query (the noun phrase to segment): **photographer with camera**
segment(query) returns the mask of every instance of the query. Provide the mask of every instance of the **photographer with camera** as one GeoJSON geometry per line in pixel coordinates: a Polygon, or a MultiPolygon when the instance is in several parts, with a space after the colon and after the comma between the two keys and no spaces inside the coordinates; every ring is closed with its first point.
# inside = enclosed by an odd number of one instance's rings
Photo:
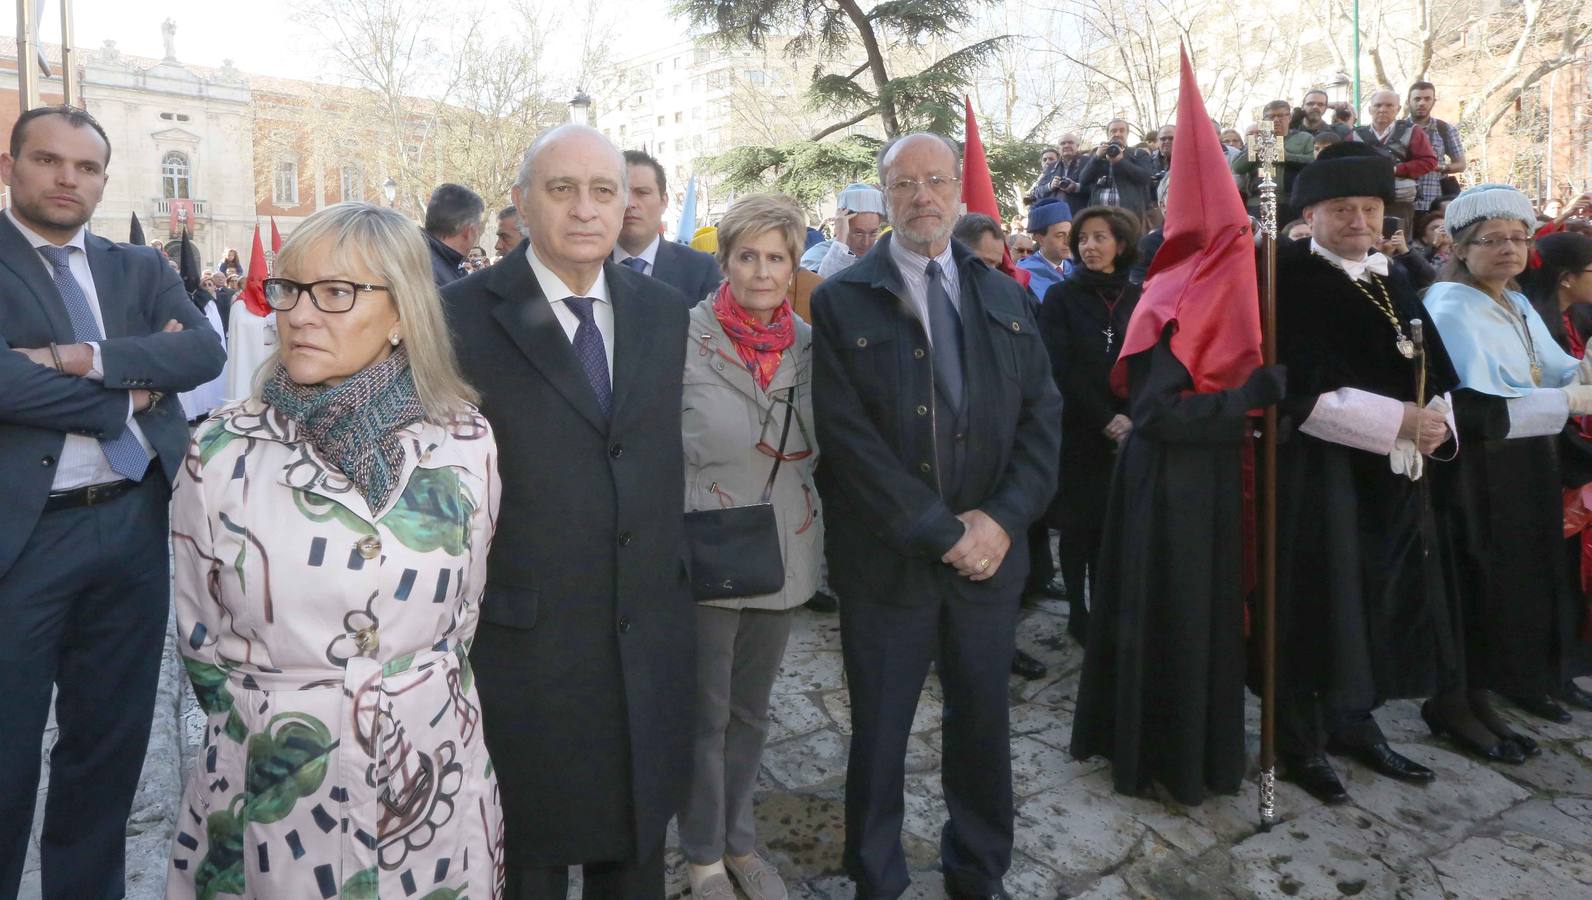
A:
{"type": "Polygon", "coordinates": [[[1031,206],[1048,199],[1060,199],[1072,207],[1084,199],[1082,172],[1089,158],[1078,152],[1079,138],[1075,133],[1068,133],[1061,136],[1056,150],[1047,149],[1042,156],[1043,169],[1040,176],[1024,199],[1025,204],[1031,206]]]}
{"type": "Polygon", "coordinates": [[[1129,125],[1125,120],[1116,119],[1107,124],[1108,140],[1097,148],[1083,170],[1079,180],[1089,195],[1090,204],[1125,208],[1142,218],[1150,200],[1151,165],[1149,155],[1144,149],[1128,146],[1129,125]]]}

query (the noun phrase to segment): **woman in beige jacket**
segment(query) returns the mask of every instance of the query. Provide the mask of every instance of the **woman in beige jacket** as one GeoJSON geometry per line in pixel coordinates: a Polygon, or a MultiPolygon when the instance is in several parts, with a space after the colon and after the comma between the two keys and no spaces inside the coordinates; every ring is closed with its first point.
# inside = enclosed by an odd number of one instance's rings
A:
{"type": "Polygon", "coordinates": [[[792,312],[787,295],[801,251],[806,219],[789,198],[764,194],[741,198],[720,221],[718,259],[727,279],[717,292],[692,309],[682,397],[687,510],[715,509],[759,502],[776,457],[781,461],[771,495],[786,572],[784,589],[770,594],[698,604],[698,686],[693,779],[678,825],[694,896],[700,900],[733,900],[732,875],[750,899],[784,898],[787,894],[776,870],[756,854],[752,803],[768,721],[769,698],[790,630],[792,609],[805,602],[817,588],[823,524],[812,476],[817,459],[810,398],[811,328],[792,312]],[[779,453],[787,409],[796,407],[779,453]]]}

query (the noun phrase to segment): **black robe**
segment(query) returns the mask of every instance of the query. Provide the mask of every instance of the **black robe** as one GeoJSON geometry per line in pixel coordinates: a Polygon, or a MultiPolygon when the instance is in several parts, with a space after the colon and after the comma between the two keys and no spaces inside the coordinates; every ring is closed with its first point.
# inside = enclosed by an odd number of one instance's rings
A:
{"type": "Polygon", "coordinates": [[[1079,272],[1049,289],[1038,311],[1038,326],[1051,360],[1053,375],[1063,398],[1062,429],[1058,491],[1046,514],[1046,523],[1060,532],[1064,578],[1070,589],[1083,590],[1083,567],[1094,565],[1099,551],[1111,476],[1119,445],[1102,432],[1115,415],[1127,413],[1127,403],[1110,391],[1110,373],[1120,352],[1129,319],[1140,295],[1140,286],[1128,283],[1125,272],[1112,283],[1102,283],[1098,292],[1091,284],[1104,280],[1079,272]],[[1117,299],[1110,305],[1100,294],[1117,299]],[[1112,336],[1108,347],[1106,333],[1109,326],[1112,336]]]}
{"type": "Polygon", "coordinates": [[[1463,617],[1467,686],[1523,696],[1557,694],[1566,680],[1581,670],[1577,632],[1583,608],[1563,559],[1563,456],[1580,453],[1564,434],[1508,439],[1509,419],[1506,399],[1465,389],[1454,394],[1462,450],[1456,466],[1446,467],[1441,512],[1452,537],[1459,568],[1459,595],[1463,617]]]}
{"type": "MultiPolygon", "coordinates": [[[[1391,321],[1337,267],[1311,252],[1308,240],[1279,248],[1277,299],[1278,362],[1288,369],[1288,397],[1280,407],[1283,424],[1277,467],[1278,506],[1277,697],[1319,696],[1340,711],[1368,711],[1387,698],[1427,696],[1457,684],[1460,663],[1448,581],[1450,557],[1437,529],[1430,498],[1432,471],[1450,465],[1428,457],[1421,482],[1392,473],[1387,456],[1323,440],[1299,431],[1322,394],[1349,387],[1402,401],[1415,401],[1415,362],[1399,354],[1391,321]]],[[[1423,319],[1428,353],[1426,399],[1453,390],[1457,379],[1437,331],[1401,270],[1393,267],[1384,282],[1406,335],[1412,318],[1423,319]]]]}
{"type": "Polygon", "coordinates": [[[1194,394],[1190,374],[1169,349],[1170,326],[1156,347],[1127,360],[1134,428],[1120,452],[1111,486],[1097,588],[1073,725],[1071,753],[1080,760],[1098,754],[1112,759],[1115,790],[1138,795],[1157,780],[1182,804],[1199,804],[1208,793],[1237,793],[1245,773],[1242,560],[1242,449],[1250,428],[1246,414],[1252,405],[1242,389],[1194,394]]]}

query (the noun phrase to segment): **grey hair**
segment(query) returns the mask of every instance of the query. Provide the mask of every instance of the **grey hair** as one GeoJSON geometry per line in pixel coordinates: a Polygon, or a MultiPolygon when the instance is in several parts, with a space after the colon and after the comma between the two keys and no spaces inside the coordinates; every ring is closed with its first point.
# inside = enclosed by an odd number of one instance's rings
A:
{"type": "Polygon", "coordinates": [[[951,153],[955,162],[954,169],[959,176],[961,168],[961,152],[955,143],[945,136],[932,132],[923,131],[906,134],[890,140],[881,147],[877,156],[877,172],[880,184],[888,189],[887,170],[892,163],[901,144],[910,139],[921,136],[932,136],[941,142],[951,153]]]}
{"type": "Polygon", "coordinates": [[[589,126],[566,123],[548,129],[539,134],[524,153],[513,185],[522,189],[528,186],[532,167],[536,157],[554,141],[569,134],[583,133],[598,137],[611,149],[619,164],[621,187],[621,195],[628,197],[628,166],[622,152],[598,130],[589,126]]]}

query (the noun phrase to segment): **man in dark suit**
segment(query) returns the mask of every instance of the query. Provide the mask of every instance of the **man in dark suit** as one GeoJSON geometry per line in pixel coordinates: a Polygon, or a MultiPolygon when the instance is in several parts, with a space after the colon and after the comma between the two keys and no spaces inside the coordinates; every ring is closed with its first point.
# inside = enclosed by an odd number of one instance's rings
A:
{"type": "Polygon", "coordinates": [[[435,188],[428,201],[422,230],[431,253],[433,279],[439,288],[465,277],[464,258],[478,242],[483,232],[482,220],[485,210],[483,199],[469,188],[454,183],[444,183],[435,188]]]}
{"type": "Polygon", "coordinates": [[[825,458],[817,482],[826,509],[829,580],[840,598],[842,648],[851,701],[853,730],[847,774],[845,865],[860,898],[898,898],[910,885],[900,838],[905,753],[913,715],[932,659],[945,697],[942,777],[949,816],[940,844],[947,891],[954,897],[1007,897],[1001,881],[1010,862],[1013,822],[1007,687],[1022,588],[1028,568],[1026,533],[1055,493],[1061,403],[1023,288],[950,239],[958,200],[960,163],[954,146],[936,134],[914,134],[886,144],[878,164],[894,230],[855,265],[820,285],[813,294],[815,422],[825,458]]]}
{"type": "Polygon", "coordinates": [[[568,865],[584,865],[584,897],[635,900],[663,897],[663,843],[667,823],[681,805],[689,776],[694,686],[695,611],[684,565],[681,394],[687,327],[686,300],[668,285],[607,261],[626,205],[625,166],[619,151],[593,129],[570,125],[547,132],[528,149],[512,194],[531,238],[498,264],[443,289],[444,301],[467,377],[482,393],[481,409],[496,430],[503,497],[473,652],[487,741],[500,780],[505,820],[509,900],[565,897],[568,865]]]}
{"type": "Polygon", "coordinates": [[[666,174],[661,164],[651,156],[641,151],[624,151],[629,183],[629,199],[624,211],[623,223],[612,255],[613,261],[665,282],[681,293],[690,307],[718,290],[723,278],[721,270],[713,256],[663,238],[660,231],[664,212],[668,203],[666,174]]]}
{"type": "Polygon", "coordinates": [[[0,175],[11,190],[11,206],[0,217],[0,482],[6,489],[0,508],[0,710],[8,732],[0,744],[0,897],[17,895],[40,778],[40,748],[54,689],[57,726],[42,836],[42,889],[48,899],[122,896],[126,821],[146,751],[168,611],[167,502],[189,436],[177,395],[217,376],[224,362],[224,348],[158,250],[108,242],[83,229],[103,193],[111,149],[102,129],[85,111],[69,107],[42,107],[19,116],[0,164],[0,175]]]}

